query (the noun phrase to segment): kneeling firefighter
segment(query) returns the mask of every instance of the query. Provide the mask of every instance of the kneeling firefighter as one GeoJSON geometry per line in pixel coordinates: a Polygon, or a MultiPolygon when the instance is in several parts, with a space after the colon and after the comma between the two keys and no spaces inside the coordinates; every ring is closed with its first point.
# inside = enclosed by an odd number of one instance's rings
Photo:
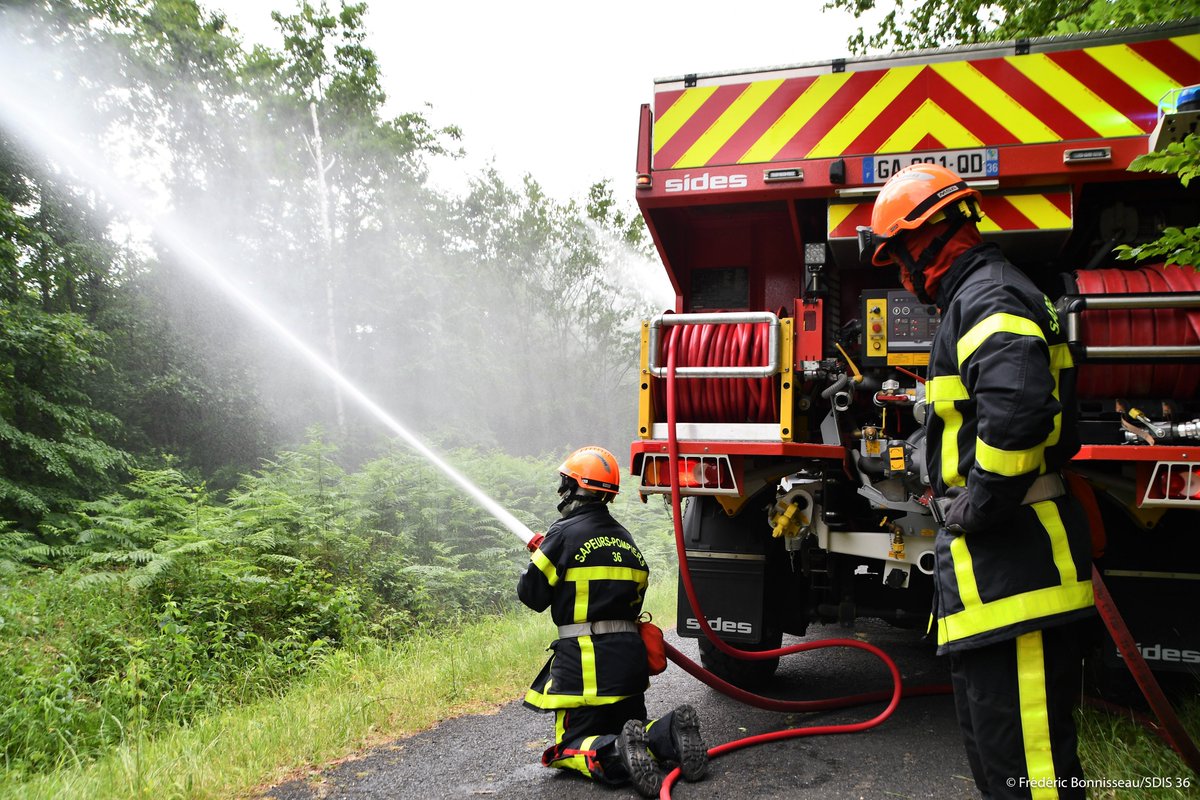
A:
{"type": "Polygon", "coordinates": [[[553,653],[526,694],[524,702],[530,709],[555,713],[555,744],[541,755],[544,766],[574,770],[606,784],[632,783],[642,796],[657,797],[663,781],[661,768],[678,764],[685,780],[699,780],[707,771],[707,749],[699,733],[699,719],[693,707],[683,704],[658,720],[646,722],[645,690],[649,682],[648,652],[637,627],[650,570],[628,531],[610,515],[608,504],[619,491],[620,472],[614,455],[601,447],[584,447],[570,454],[559,468],[560,519],[529,543],[531,561],[519,581],[516,594],[523,603],[539,613],[550,607],[559,638],[549,646],[553,653]]]}

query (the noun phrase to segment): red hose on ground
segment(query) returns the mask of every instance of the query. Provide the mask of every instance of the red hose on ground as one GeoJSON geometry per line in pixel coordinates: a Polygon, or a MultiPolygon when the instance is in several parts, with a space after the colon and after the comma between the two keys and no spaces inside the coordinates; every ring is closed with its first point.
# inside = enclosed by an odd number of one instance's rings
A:
{"type": "MultiPolygon", "coordinates": [[[[675,357],[677,338],[682,336],[675,327],[667,343],[666,405],[667,409],[669,471],[672,481],[673,520],[681,578],[688,600],[705,635],[719,650],[735,658],[759,660],[828,647],[849,647],[868,651],[883,661],[892,675],[893,691],[809,701],[782,701],[756,695],[734,686],[705,670],[671,645],[666,646],[667,656],[687,672],[721,692],[748,704],[769,710],[807,712],[849,707],[890,698],[887,707],[873,718],[861,722],[774,731],[728,742],[708,749],[709,758],[761,743],[808,736],[858,732],[876,726],[891,716],[904,693],[900,672],[895,663],[878,647],[858,640],[838,639],[803,643],[765,651],[743,651],[729,645],[716,636],[700,608],[687,564],[680,509],[681,495],[678,478],[678,442],[676,434],[675,357]]],[[[670,800],[670,790],[680,775],[678,767],[665,777],[659,797],[670,800]]],[[[946,687],[931,687],[920,693],[945,693],[946,687]]],[[[764,399],[760,396],[757,402],[762,407],[764,399]]],[[[764,394],[771,394],[769,388],[764,387],[764,394]]]]}

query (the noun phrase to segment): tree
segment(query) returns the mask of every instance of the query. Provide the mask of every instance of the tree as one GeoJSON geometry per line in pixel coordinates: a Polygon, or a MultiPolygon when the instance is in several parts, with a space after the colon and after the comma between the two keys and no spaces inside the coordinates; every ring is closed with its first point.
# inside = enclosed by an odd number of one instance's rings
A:
{"type": "Polygon", "coordinates": [[[109,444],[119,426],[117,418],[95,407],[90,398],[90,386],[108,367],[101,354],[107,339],[76,313],[47,313],[31,298],[19,298],[0,305],[0,519],[14,521],[27,531],[35,528],[46,515],[65,510],[73,500],[109,488],[122,467],[128,466],[128,455],[109,444]]]}
{"type": "MultiPolygon", "coordinates": [[[[336,369],[378,397],[379,348],[420,339],[420,328],[401,308],[429,309],[421,290],[429,260],[440,250],[438,196],[426,187],[426,157],[455,155],[459,132],[454,127],[433,128],[419,112],[386,119],[377,58],[364,43],[364,4],[343,4],[338,12],[303,1],[293,15],[272,15],[285,37],[281,52],[257,47],[247,63],[246,76],[258,138],[246,143],[256,150],[256,185],[248,190],[256,200],[256,266],[261,285],[290,327],[298,331],[322,330],[322,350],[336,369]]],[[[298,415],[290,425],[298,431],[315,419],[333,419],[335,430],[341,430],[336,397],[305,374],[267,369],[269,393],[304,398],[285,413],[298,415]]],[[[352,437],[363,428],[361,417],[347,415],[352,437]]],[[[384,375],[395,370],[399,359],[386,364],[384,375]]]]}
{"type": "Polygon", "coordinates": [[[911,50],[981,42],[1029,38],[1176,20],[1200,15],[1200,0],[991,0],[906,0],[882,3],[877,0],[828,0],[823,9],[846,11],[859,18],[868,13],[888,9],[872,32],[862,29],[849,38],[848,45],[852,53],[911,50]]]}
{"type": "MultiPolygon", "coordinates": [[[[1200,268],[1200,225],[1183,228],[1171,226],[1163,229],[1160,239],[1138,246],[1119,245],[1116,249],[1120,259],[1139,260],[1160,258],[1171,264],[1200,268]]],[[[1148,171],[1178,175],[1183,186],[1187,187],[1193,179],[1200,175],[1200,135],[1192,133],[1179,142],[1173,142],[1161,151],[1147,153],[1136,158],[1130,166],[1131,171],[1148,171]]]]}

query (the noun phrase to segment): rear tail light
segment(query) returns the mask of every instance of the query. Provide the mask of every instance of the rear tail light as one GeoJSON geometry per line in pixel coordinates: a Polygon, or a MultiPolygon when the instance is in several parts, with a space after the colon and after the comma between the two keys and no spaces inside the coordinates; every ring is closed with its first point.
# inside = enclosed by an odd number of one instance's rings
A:
{"type": "Polygon", "coordinates": [[[1176,470],[1163,475],[1161,481],[1164,485],[1164,494],[1167,499],[1179,500],[1200,499],[1200,468],[1194,467],[1188,470],[1176,470]]]}
{"type": "Polygon", "coordinates": [[[1151,478],[1147,483],[1142,505],[1186,505],[1193,506],[1200,505],[1200,465],[1192,463],[1170,462],[1157,462],[1151,478]]]}
{"type": "MultiPolygon", "coordinates": [[[[686,494],[739,495],[733,464],[729,456],[721,455],[693,456],[679,456],[676,474],[680,488],[686,494]]],[[[669,492],[671,488],[671,475],[668,455],[647,455],[643,464],[641,489],[642,493],[659,492],[669,492]]]]}

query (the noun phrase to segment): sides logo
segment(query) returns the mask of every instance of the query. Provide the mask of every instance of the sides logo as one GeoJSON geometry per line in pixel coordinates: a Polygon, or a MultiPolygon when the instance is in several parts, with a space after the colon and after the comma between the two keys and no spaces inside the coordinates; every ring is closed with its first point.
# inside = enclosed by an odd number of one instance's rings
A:
{"type": "Polygon", "coordinates": [[[748,176],[743,174],[727,175],[711,175],[707,172],[694,177],[686,173],[683,178],[674,178],[666,180],[664,186],[665,191],[669,193],[675,192],[702,191],[732,188],[744,188],[748,186],[748,176]]]}
{"type": "MultiPolygon", "coordinates": [[[[753,625],[749,622],[730,620],[725,620],[721,617],[708,620],[710,626],[715,633],[729,633],[747,635],[753,634],[753,625]]],[[[687,629],[693,631],[700,631],[701,627],[697,619],[689,616],[686,620],[687,629]]]]}
{"type": "MultiPolygon", "coordinates": [[[[1137,643],[1136,645],[1144,660],[1148,662],[1152,661],[1191,664],[1200,664],[1200,651],[1196,650],[1164,647],[1160,644],[1144,645],[1137,643]]],[[[1117,654],[1121,658],[1119,650],[1117,654]]]]}

